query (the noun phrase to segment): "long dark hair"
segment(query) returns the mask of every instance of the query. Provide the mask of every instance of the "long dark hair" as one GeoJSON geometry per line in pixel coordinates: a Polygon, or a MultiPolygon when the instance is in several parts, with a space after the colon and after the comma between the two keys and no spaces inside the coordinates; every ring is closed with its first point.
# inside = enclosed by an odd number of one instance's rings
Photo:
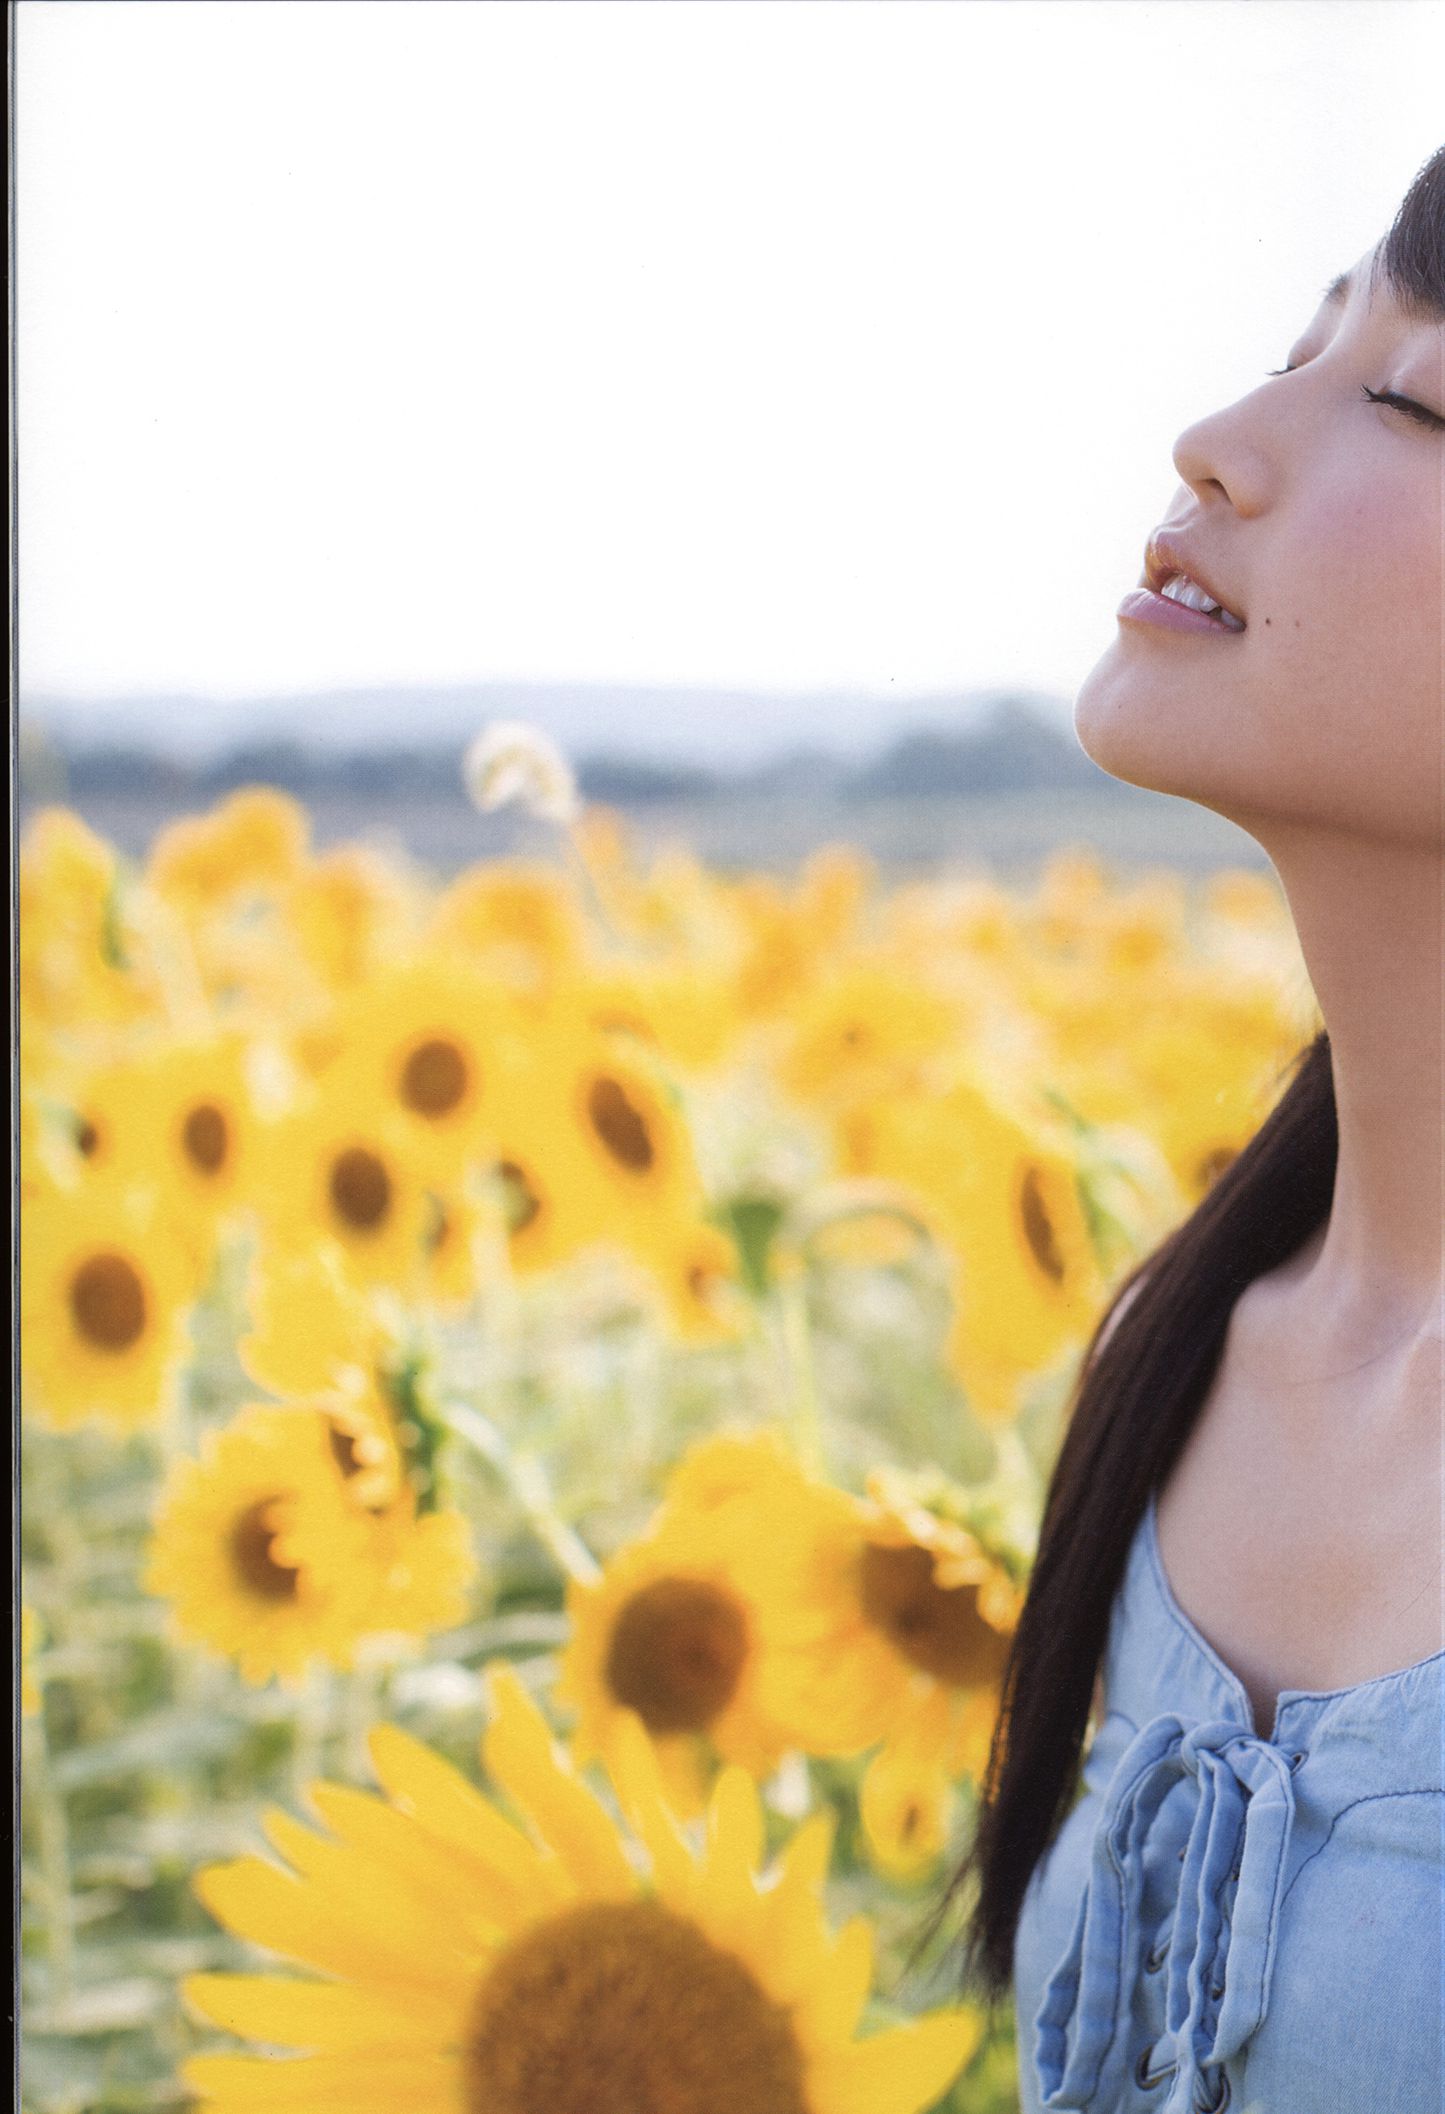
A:
{"type": "MultiPolygon", "coordinates": [[[[1083,1356],[1047,1496],[1028,1591],[1003,1673],[998,1715],[970,1847],[928,1918],[911,1956],[915,1963],[953,1905],[977,1882],[958,1952],[962,1990],[997,2006],[1011,1989],[1015,1936],[1021,1905],[1034,1868],[1074,1803],[1094,1687],[1128,1553],[1151,1493],[1163,1484],[1184,1446],[1219,1364],[1232,1308],[1248,1284],[1286,1262],[1327,1219],[1339,1146],[1329,1032],[1322,1028],[1286,1069],[1287,1085],[1266,1120],[1183,1222],[1127,1275],[1096,1325],[1083,1356]]],[[[1375,259],[1375,270],[1403,305],[1445,320],[1445,152],[1443,147],[1419,170],[1375,259]]]]}

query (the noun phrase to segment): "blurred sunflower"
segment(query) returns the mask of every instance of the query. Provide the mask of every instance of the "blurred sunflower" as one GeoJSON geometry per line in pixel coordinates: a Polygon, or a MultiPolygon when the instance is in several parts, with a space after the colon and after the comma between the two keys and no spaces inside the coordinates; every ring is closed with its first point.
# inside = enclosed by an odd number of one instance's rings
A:
{"type": "Polygon", "coordinates": [[[738,1258],[735,1244],[716,1226],[701,1219],[674,1225],[658,1225],[647,1255],[647,1267],[659,1297],[666,1329],[680,1342],[698,1344],[736,1340],[749,1327],[749,1305],[738,1274],[738,1258]]]}
{"type": "Polygon", "coordinates": [[[427,944],[497,981],[529,1003],[542,1006],[580,971],[588,952],[587,933],[575,892],[561,872],[538,862],[514,859],[476,864],[458,875],[437,897],[423,937],[427,944]]]}
{"type": "Polygon", "coordinates": [[[701,1214],[704,1198],[688,1125],[676,1091],[660,1066],[640,1044],[624,1049],[621,1038],[589,1027],[581,1011],[560,1009],[556,1024],[535,1050],[538,1100],[553,1110],[588,1173],[584,1176],[586,1205],[595,1215],[598,1238],[619,1239],[648,1260],[659,1224],[701,1214]]]}
{"type": "Polygon", "coordinates": [[[120,1183],[164,1184],[168,1213],[177,1227],[188,1224],[197,1243],[209,1253],[218,1216],[245,1201],[254,1165],[259,1122],[248,1074],[246,1042],[233,1035],[213,1035],[202,1039],[168,1042],[91,1071],[68,1087],[76,1151],[84,1171],[104,1172],[120,1183]]]}
{"type": "Polygon", "coordinates": [[[153,841],[146,869],[148,885],[192,914],[203,914],[246,892],[277,895],[298,877],[305,860],[311,824],[304,806],[276,788],[259,785],[241,788],[218,802],[208,813],[180,818],[163,828],[153,841]]]}
{"type": "Polygon", "coordinates": [[[427,1178],[454,1183],[493,1132],[503,1103],[525,1092],[528,1053],[519,1006],[503,987],[467,966],[433,952],[379,972],[347,996],[328,1025],[336,1053],[318,1075],[322,1092],[375,1101],[395,1115],[406,1131],[410,1159],[427,1178]]]}
{"type": "Polygon", "coordinates": [[[100,1180],[82,1191],[48,1186],[28,1199],[21,1224],[21,1355],[24,1409],[49,1425],[66,1428],[92,1419],[129,1429],[165,1420],[188,1349],[187,1318],[200,1284],[196,1255],[178,1235],[154,1192],[127,1192],[100,1180]]]}
{"type": "Polygon", "coordinates": [[[373,1729],[370,1754],[386,1797],[319,1783],[309,1796],[326,1835],[273,1811],[265,1823],[287,1870],[256,1856],[205,1869],[195,1883],[203,1902],[226,1928],[314,1972],[310,1980],[243,1974],[190,1975],[183,1994],[200,2016],[262,2044],[305,2051],[281,2060],[250,2054],[193,2055],[182,2071],[204,2114],[302,2107],[338,2114],[381,2114],[402,2106],[439,2114],[841,2114],[916,2114],[933,2105],[975,2050],[982,2024],[973,2008],[937,2010],[866,2037],[854,2037],[873,1979],[874,1930],[864,1915],[829,1934],[822,1899],[833,1821],[823,1812],[804,1821],[763,1876],[764,1819],[755,1788],[741,1769],[724,1770],[711,1796],[700,1855],[669,1812],[655,1758],[635,1724],[621,1739],[613,1779],[629,1832],[561,1759],[542,1715],[511,1668],[489,1667],[484,1762],[527,1832],[431,1751],[389,1725],[373,1729]]]}
{"type": "Polygon", "coordinates": [[[327,990],[337,994],[355,988],[403,951],[420,916],[421,888],[398,862],[360,844],[338,846],[307,861],[293,883],[286,901],[286,920],[309,966],[327,990]]]}
{"type": "Polygon", "coordinates": [[[251,1379],[280,1397],[305,1397],[369,1381],[398,1340],[399,1322],[387,1316],[386,1306],[349,1278],[344,1253],[338,1243],[314,1240],[309,1246],[261,1245],[252,1260],[247,1295],[249,1329],[237,1339],[237,1356],[251,1379]]]}
{"type": "Polygon", "coordinates": [[[973,1027],[960,1004],[929,988],[906,960],[878,953],[847,959],[802,997],[788,1019],[788,1040],[778,1057],[778,1076],[785,1089],[808,1107],[829,1108],[926,1084],[928,1063],[952,1047],[973,1027]]]}
{"type": "Polygon", "coordinates": [[[572,1633],[559,1661],[556,1701],[576,1712],[571,1751],[579,1768],[599,1754],[610,1768],[624,1724],[636,1713],[654,1742],[673,1802],[689,1819],[701,1810],[717,1759],[739,1763],[758,1779],[768,1776],[794,1741],[762,1704],[760,1682],[761,1622],[743,1557],[758,1522],[753,1500],[760,1481],[783,1469],[784,1458],[766,1438],[753,1442],[722,1435],[700,1442],[671,1473],[666,1494],[647,1531],[612,1555],[595,1583],[570,1582],[566,1597],[572,1633]]]}
{"type": "Polygon", "coordinates": [[[941,1245],[955,1260],[955,1308],[945,1353],[973,1408],[985,1422],[1001,1425],[1017,1413],[1019,1382],[1051,1364],[1084,1337],[1105,1285],[1078,1182],[1075,1155],[1049,1120],[1030,1121],[977,1084],[959,1079],[944,1092],[883,1098],[866,1110],[867,1129],[854,1129],[852,1172],[902,1182],[918,1197],[941,1245]]]}
{"type": "Polygon", "coordinates": [[[357,1091],[310,1097],[265,1129],[258,1153],[257,1207],[265,1240],[288,1252],[323,1238],[335,1243],[357,1283],[402,1287],[409,1282],[422,1257],[428,1214],[425,1191],[413,1158],[413,1142],[394,1115],[374,1097],[357,1091]]]}
{"type": "Polygon", "coordinates": [[[158,1504],[142,1582],[146,1591],[169,1601],[179,1634],[234,1659],[244,1679],[259,1686],[274,1675],[293,1685],[314,1657],[345,1667],[366,1629],[377,1582],[364,1512],[348,1500],[326,1419],[305,1408],[250,1405],[221,1430],[204,1436],[200,1458],[174,1461],[158,1504]]]}
{"type": "MultiPolygon", "coordinates": [[[[349,1505],[365,1517],[366,1560],[374,1583],[363,1621],[367,1633],[404,1633],[418,1638],[455,1625],[465,1617],[477,1568],[467,1521],[459,1511],[437,1505],[434,1454],[437,1432],[420,1430],[417,1421],[424,1413],[413,1395],[403,1404],[395,1373],[380,1367],[370,1381],[320,1395],[307,1404],[322,1421],[329,1450],[349,1505]]],[[[309,1522],[302,1519],[293,1533],[293,1552],[304,1565],[311,1547],[309,1522]]],[[[323,1543],[315,1550],[318,1564],[327,1561],[323,1543]]]]}
{"type": "Polygon", "coordinates": [[[954,1781],[984,1768],[997,1710],[998,1687],[1023,1598],[1026,1554],[989,1548],[969,1524],[984,1508],[935,1472],[915,1477],[883,1467],[872,1472],[863,1499],[790,1471],[758,1478],[756,1500],[773,1515],[740,1553],[740,1565],[760,1613],[760,1689],[765,1707],[802,1750],[816,1755],[849,1754],[883,1742],[862,1777],[860,1807],[867,1846],[875,1863],[895,1877],[912,1878],[928,1868],[944,1844],[954,1781]]]}

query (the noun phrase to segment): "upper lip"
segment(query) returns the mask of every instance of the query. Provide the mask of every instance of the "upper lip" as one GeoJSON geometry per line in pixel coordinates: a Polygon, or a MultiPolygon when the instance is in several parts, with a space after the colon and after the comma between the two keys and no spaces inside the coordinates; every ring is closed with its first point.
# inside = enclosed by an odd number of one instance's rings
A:
{"type": "Polygon", "coordinates": [[[1174,576],[1184,574],[1240,623],[1244,622],[1243,615],[1219,588],[1185,539],[1161,529],[1152,534],[1146,547],[1144,584],[1155,593],[1161,592],[1165,583],[1174,576]]]}

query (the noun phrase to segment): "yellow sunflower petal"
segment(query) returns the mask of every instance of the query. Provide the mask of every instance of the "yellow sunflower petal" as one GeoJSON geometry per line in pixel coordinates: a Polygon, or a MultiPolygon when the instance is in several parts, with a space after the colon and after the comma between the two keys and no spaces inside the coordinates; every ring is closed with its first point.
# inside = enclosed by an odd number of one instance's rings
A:
{"type": "Polygon", "coordinates": [[[662,1899],[675,1906],[690,1901],[698,1865],[666,1797],[663,1776],[656,1749],[635,1712],[620,1711],[611,1737],[610,1768],[622,1809],[650,1856],[655,1887],[662,1899]]]}
{"type": "Polygon", "coordinates": [[[233,2034],[271,2044],[319,2053],[434,2046],[452,2037],[456,2027],[456,2006],[452,1998],[411,1989],[399,2000],[369,1984],[308,1982],[256,1975],[205,1973],[188,1976],[182,1984],[182,1996],[195,2011],[233,2034]]]}
{"type": "Polygon", "coordinates": [[[428,1837],[416,1822],[382,1800],[350,1787],[321,1782],[308,1786],[307,1797],[333,1834],[350,1848],[425,1895],[429,1909],[452,1916],[472,1928],[496,1922],[478,1898],[476,1859],[459,1858],[454,1850],[428,1837]]]}
{"type": "Polygon", "coordinates": [[[838,1933],[829,1956],[826,1971],[807,1992],[801,2007],[807,2019],[811,2038],[824,2045],[846,2040],[855,2030],[869,1992],[873,1975],[875,1934],[869,1918],[860,1914],[850,1919],[838,1933]]]}
{"type": "Polygon", "coordinates": [[[725,1927],[755,1915],[760,1901],[756,1873],[764,1852],[765,1828],[756,1782],[742,1767],[730,1763],[721,1770],[712,1790],[707,1813],[707,1870],[709,1905],[725,1927]]]}
{"type": "Polygon", "coordinates": [[[516,1674],[508,1666],[489,1666],[485,1680],[492,1717],[481,1743],[486,1768],[551,1848],[556,1851],[577,1883],[591,1893],[607,1897],[629,1896],[637,1892],[637,1880],[622,1848],[615,1826],[594,1794],[566,1768],[546,1720],[516,1674]]]}
{"type": "Polygon", "coordinates": [[[449,1763],[397,1727],[383,1724],[373,1727],[367,1746],[380,1783],[394,1802],[447,1847],[484,1863],[519,1905],[565,1897],[571,1889],[558,1889],[555,1867],[548,1865],[533,1843],[449,1763]]]}
{"type": "Polygon", "coordinates": [[[394,2057],[317,2055],[279,2061],[227,2055],[194,2056],[182,2065],[182,2076],[210,2114],[299,2114],[357,2114],[357,2109],[387,2109],[389,2114],[437,2114],[437,2110],[461,2104],[457,2059],[437,2056],[427,2058],[408,2052],[394,2057]]]}
{"type": "Polygon", "coordinates": [[[974,2008],[931,2013],[817,2060],[811,2068],[810,2082],[815,2100],[831,2114],[914,2114],[931,2107],[970,2059],[982,2034],[982,2020],[974,2008]]]}
{"type": "Polygon", "coordinates": [[[249,1856],[202,1870],[195,1879],[195,1892],[214,1916],[238,1935],[318,1972],[376,1979],[401,1985],[448,1986],[455,1974],[433,1940],[420,1955],[398,1944],[391,1928],[368,1901],[346,1903],[327,1898],[260,1857],[249,1856]]]}

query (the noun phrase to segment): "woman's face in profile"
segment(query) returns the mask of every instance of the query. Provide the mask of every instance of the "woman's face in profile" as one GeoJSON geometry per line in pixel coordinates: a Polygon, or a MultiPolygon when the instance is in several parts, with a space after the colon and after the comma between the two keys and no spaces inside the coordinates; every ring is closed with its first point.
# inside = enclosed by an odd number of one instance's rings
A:
{"type": "Polygon", "coordinates": [[[1140,585],[1163,586],[1165,573],[1194,562],[1212,594],[1244,627],[1182,618],[1153,593],[1126,596],[1116,638],[1088,676],[1075,702],[1075,728],[1083,749],[1105,770],[1132,783],[1194,799],[1249,827],[1255,821],[1334,827],[1438,851],[1445,839],[1445,323],[1408,315],[1383,283],[1370,295],[1371,250],[1322,302],[1273,375],[1239,401],[1190,425],[1172,451],[1181,484],[1157,528],[1177,547],[1158,556],[1140,585]],[[1371,402],[1366,390],[1409,398],[1418,411],[1371,402]]]}

